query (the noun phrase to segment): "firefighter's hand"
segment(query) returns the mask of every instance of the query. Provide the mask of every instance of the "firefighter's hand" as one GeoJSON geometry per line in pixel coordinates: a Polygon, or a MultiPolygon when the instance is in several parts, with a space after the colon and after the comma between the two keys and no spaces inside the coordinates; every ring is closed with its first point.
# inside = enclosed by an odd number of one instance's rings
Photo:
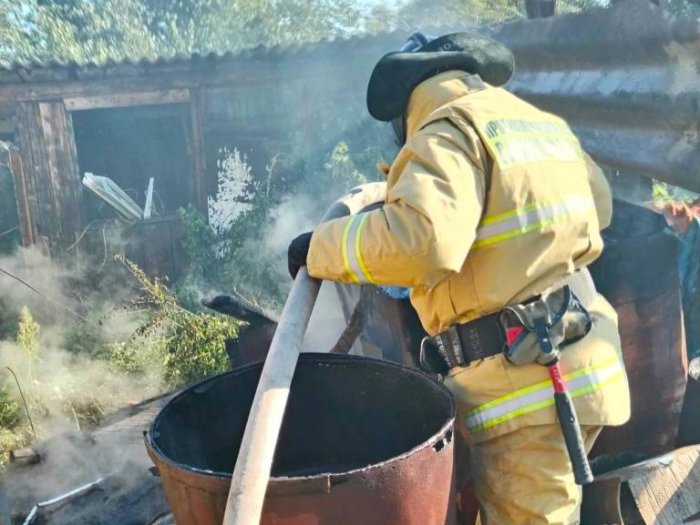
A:
{"type": "Polygon", "coordinates": [[[300,235],[291,242],[288,249],[288,270],[292,278],[295,279],[300,267],[306,265],[312,234],[312,232],[308,232],[300,235]]]}

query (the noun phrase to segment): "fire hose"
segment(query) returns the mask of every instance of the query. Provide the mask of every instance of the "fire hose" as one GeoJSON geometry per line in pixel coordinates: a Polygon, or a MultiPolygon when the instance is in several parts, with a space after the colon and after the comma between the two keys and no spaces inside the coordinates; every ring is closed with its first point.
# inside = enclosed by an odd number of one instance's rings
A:
{"type": "MultiPolygon", "coordinates": [[[[320,287],[320,282],[309,277],[306,268],[302,267],[298,273],[284,307],[264,365],[254,398],[234,469],[228,495],[223,525],[252,525],[260,522],[264,500],[270,476],[273,459],[296,365],[304,337],[320,287]]],[[[324,216],[322,222],[355,213],[369,204],[368,199],[383,200],[385,191],[385,183],[373,183],[352,191],[334,203],[324,216]]]]}

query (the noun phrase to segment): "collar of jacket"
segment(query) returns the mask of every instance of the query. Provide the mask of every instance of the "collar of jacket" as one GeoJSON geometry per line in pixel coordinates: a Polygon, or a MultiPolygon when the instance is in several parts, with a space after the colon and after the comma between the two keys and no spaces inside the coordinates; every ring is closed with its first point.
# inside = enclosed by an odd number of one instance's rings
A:
{"type": "Polygon", "coordinates": [[[429,115],[441,107],[469,93],[470,89],[461,78],[470,75],[463,71],[452,70],[442,73],[428,79],[419,84],[413,91],[409,99],[407,109],[406,132],[407,139],[411,137],[422,127],[424,122],[429,115]]]}

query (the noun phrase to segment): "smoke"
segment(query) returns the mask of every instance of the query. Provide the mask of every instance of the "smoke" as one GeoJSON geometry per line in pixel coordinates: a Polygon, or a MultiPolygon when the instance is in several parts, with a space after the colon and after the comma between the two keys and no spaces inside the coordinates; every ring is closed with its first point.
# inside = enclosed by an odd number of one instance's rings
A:
{"type": "MultiPolygon", "coordinates": [[[[318,202],[314,203],[309,197],[302,195],[288,198],[272,212],[273,224],[264,232],[263,243],[269,254],[285,254],[290,241],[303,232],[313,231],[317,224],[322,213],[318,202]]],[[[330,282],[323,282],[317,298],[304,340],[302,350],[306,352],[327,352],[334,346],[346,326],[346,319],[334,284],[330,282]]],[[[279,272],[281,278],[291,282],[286,266],[286,258],[282,256],[282,267],[279,272]]]]}
{"type": "Polygon", "coordinates": [[[272,222],[263,233],[263,245],[269,254],[285,254],[290,241],[298,235],[305,232],[312,231],[317,223],[318,209],[318,203],[314,203],[307,195],[296,195],[286,199],[271,212],[272,222]]]}
{"type": "MultiPolygon", "coordinates": [[[[100,424],[106,416],[123,407],[133,405],[160,393],[163,387],[158,361],[153,361],[144,372],[133,373],[129,367],[133,357],[115,352],[141,322],[141,317],[120,307],[121,300],[129,294],[128,279],[113,267],[105,270],[118,272],[113,281],[122,281],[120,294],[108,281],[104,288],[85,292],[77,285],[93,273],[90,269],[77,270],[48,258],[37,249],[20,249],[14,256],[0,257],[0,291],[0,318],[3,322],[0,337],[0,417],[8,418],[0,422],[0,454],[18,446],[20,436],[27,445],[33,440],[19,389],[7,366],[16,374],[45,460],[37,471],[19,484],[22,474],[13,474],[13,491],[46,497],[56,494],[58,487],[68,488],[121,469],[130,462],[145,462],[143,446],[138,435],[139,447],[133,447],[133,435],[123,441],[117,436],[93,438],[88,448],[85,443],[86,437],[75,437],[100,424]]],[[[131,350],[148,352],[149,348],[131,350]]]]}
{"type": "MultiPolygon", "coordinates": [[[[146,454],[141,433],[141,421],[132,421],[139,417],[135,416],[130,419],[126,419],[120,428],[110,428],[90,434],[70,432],[58,433],[35,448],[41,457],[41,463],[31,468],[13,470],[10,481],[7,485],[8,499],[13,509],[26,512],[37,502],[50,499],[101,478],[108,478],[113,481],[108,493],[110,498],[118,498],[118,493],[127,494],[133,489],[142,488],[148,477],[147,469],[153,465],[146,454]]],[[[76,510],[67,509],[68,521],[61,521],[67,523],[75,520],[76,510]]],[[[98,501],[97,505],[104,505],[104,501],[98,501]]],[[[81,497],[79,505],[83,503],[81,497]]]]}
{"type": "Polygon", "coordinates": [[[76,307],[75,298],[61,292],[61,282],[66,279],[68,273],[43,254],[39,248],[33,248],[20,248],[15,255],[0,258],[0,268],[5,271],[0,277],[0,296],[6,305],[15,305],[26,306],[32,311],[38,314],[44,319],[52,323],[64,318],[76,307]],[[31,285],[35,290],[8,275],[11,274],[31,285]]]}

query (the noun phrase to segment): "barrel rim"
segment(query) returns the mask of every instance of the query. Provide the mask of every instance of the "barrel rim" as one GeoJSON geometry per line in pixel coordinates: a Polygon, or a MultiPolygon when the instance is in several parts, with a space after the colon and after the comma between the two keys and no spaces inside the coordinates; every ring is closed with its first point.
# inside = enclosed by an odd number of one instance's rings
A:
{"type": "MultiPolygon", "coordinates": [[[[448,443],[454,444],[454,429],[456,417],[456,406],[453,396],[443,384],[436,381],[420,370],[385,360],[362,356],[328,354],[330,353],[304,352],[299,355],[299,361],[325,362],[370,362],[391,368],[395,368],[412,374],[430,383],[445,395],[449,403],[449,411],[451,415],[443,426],[428,439],[403,453],[380,462],[347,471],[331,473],[327,472],[304,476],[289,476],[270,477],[270,485],[273,486],[318,480],[339,480],[352,475],[379,469],[406,459],[444,440],[447,435],[451,434],[448,443]]],[[[188,474],[195,474],[229,481],[233,474],[194,467],[180,463],[166,456],[162,450],[155,441],[153,435],[154,428],[159,421],[165,409],[179,398],[189,393],[195,388],[229,375],[242,373],[254,368],[263,366],[261,362],[243,366],[211,377],[187,387],[175,395],[158,413],[144,435],[147,448],[161,461],[172,468],[176,468],[188,474]]],[[[441,450],[450,448],[446,446],[441,450]]]]}

